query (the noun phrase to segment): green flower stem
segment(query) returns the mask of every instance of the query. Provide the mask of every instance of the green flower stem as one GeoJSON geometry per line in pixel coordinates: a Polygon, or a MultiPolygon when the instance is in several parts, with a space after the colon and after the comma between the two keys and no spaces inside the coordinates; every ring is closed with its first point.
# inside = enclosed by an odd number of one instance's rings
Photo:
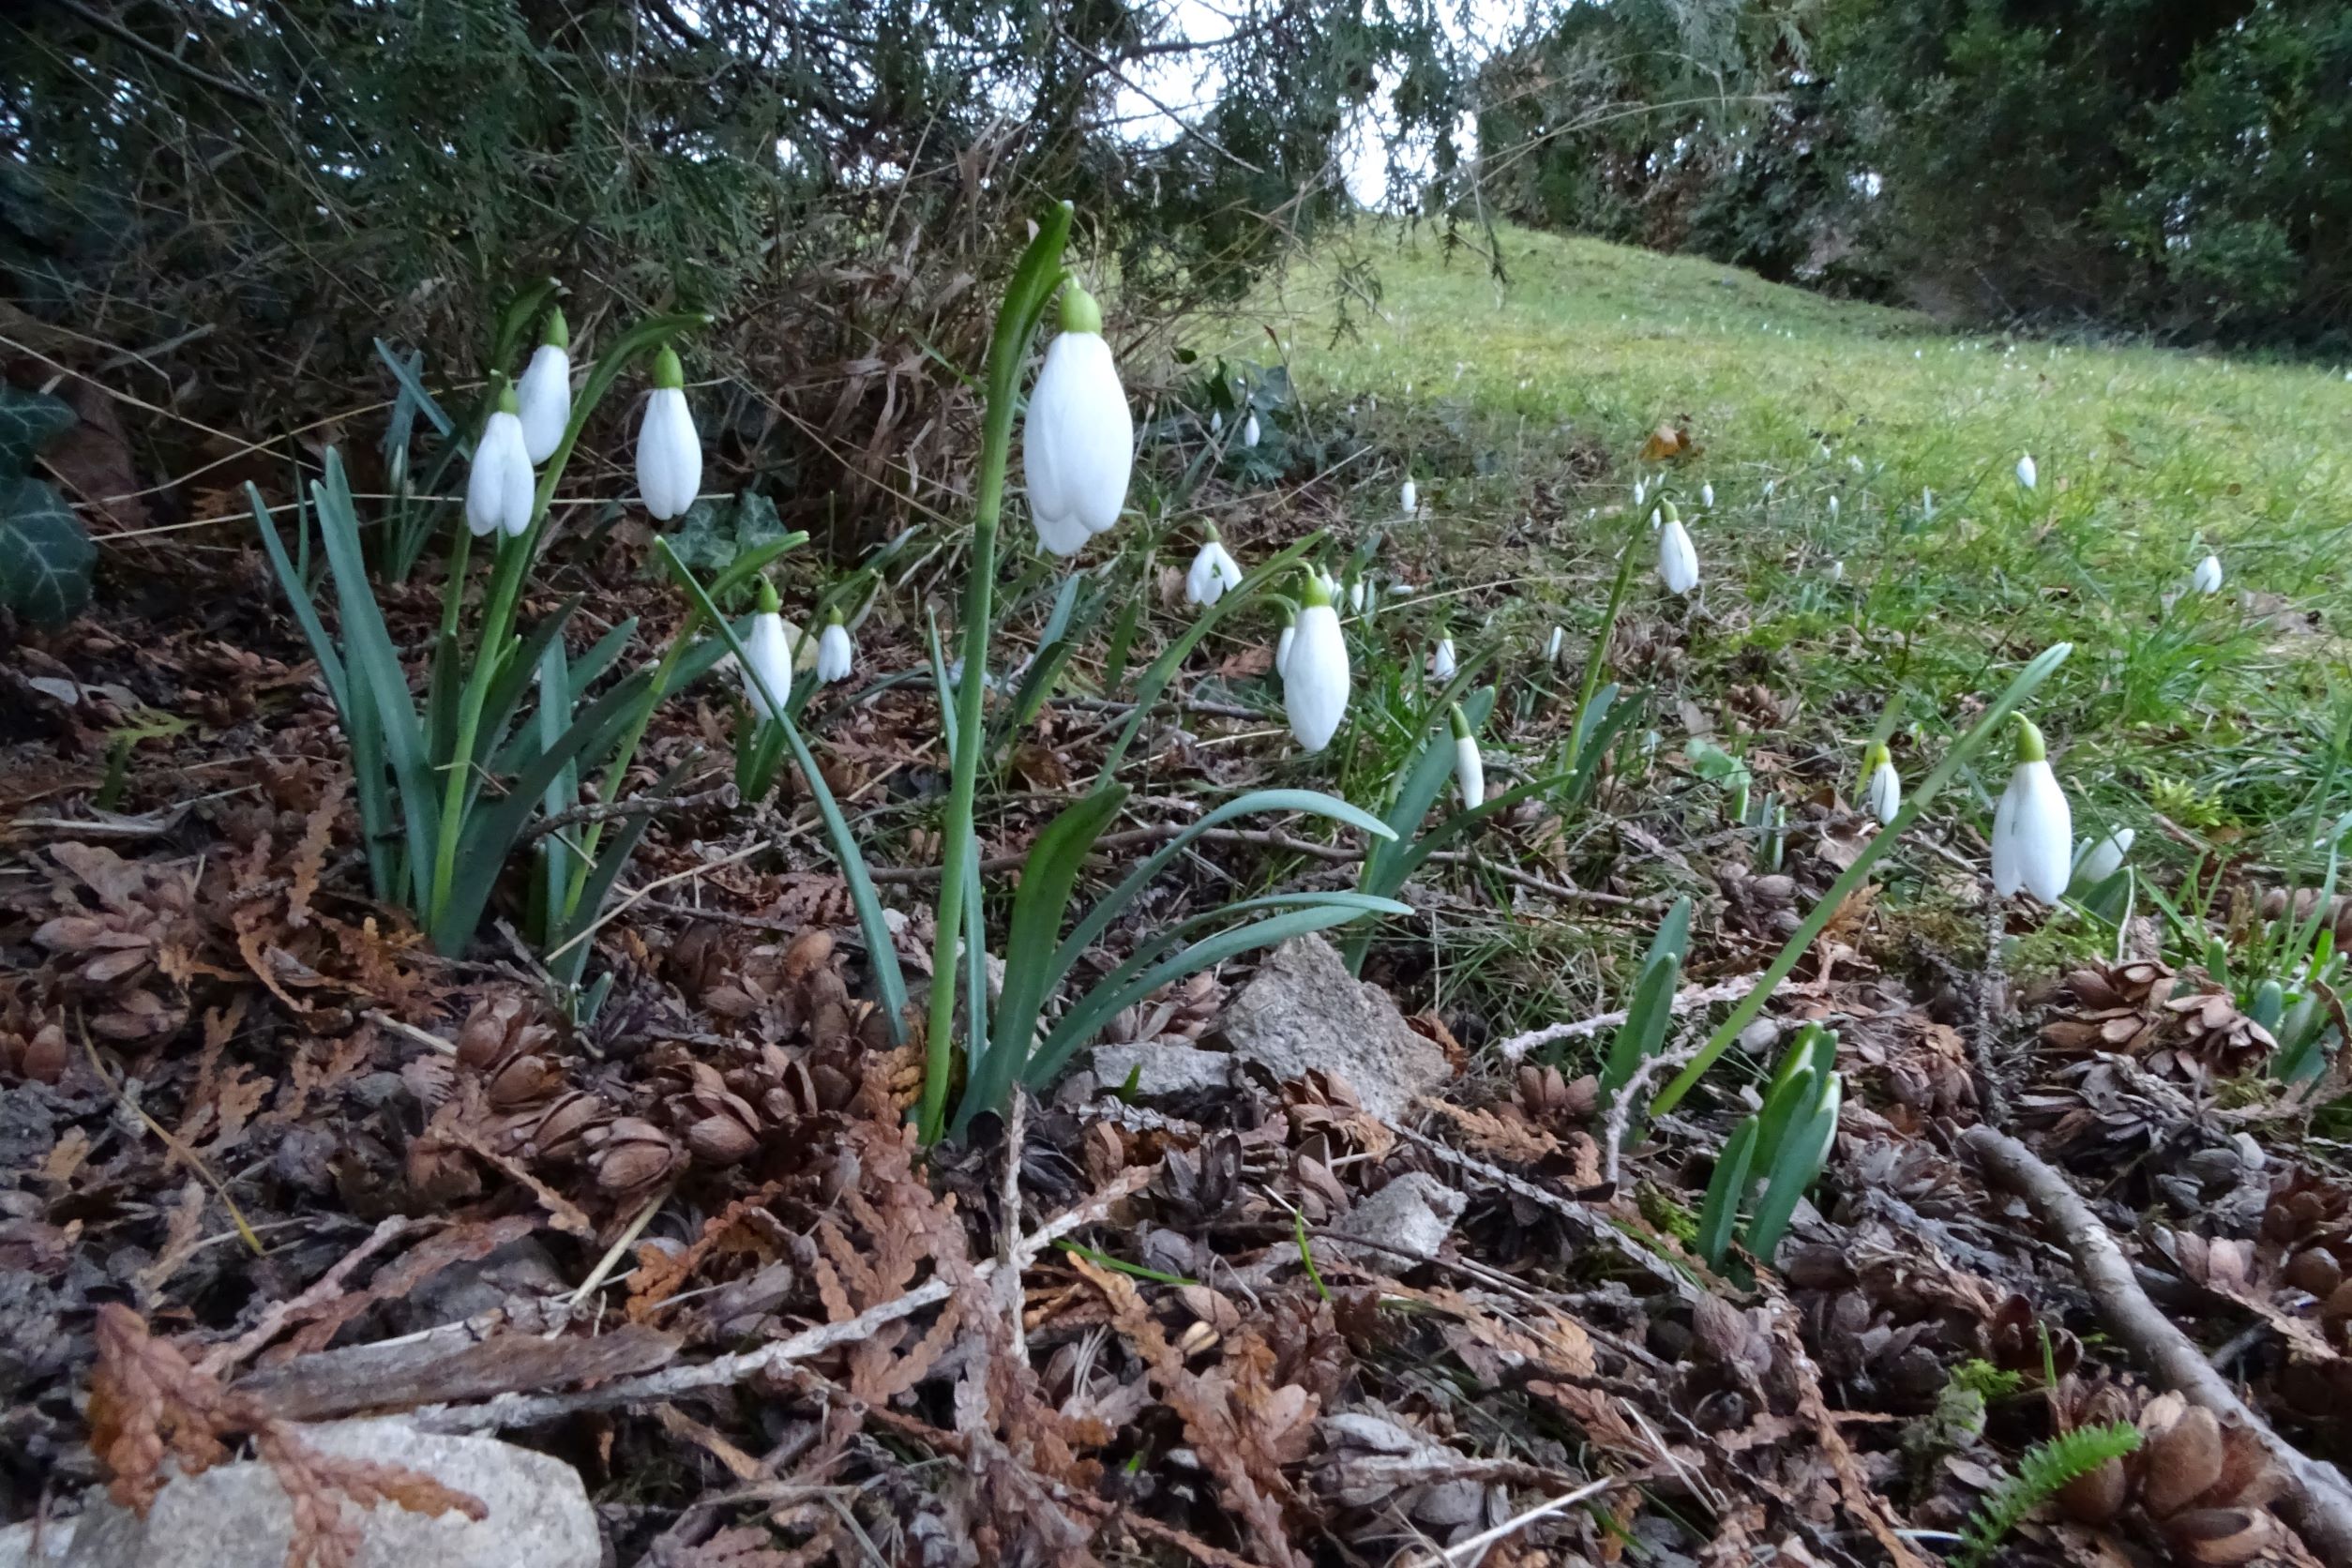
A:
{"type": "MultiPolygon", "coordinates": [[[[995,324],[988,358],[987,407],[962,629],[962,670],[956,690],[957,718],[948,809],[943,830],[942,872],[935,915],[936,936],[926,1042],[926,1067],[917,1126],[923,1143],[935,1143],[944,1131],[956,995],[956,957],[964,926],[966,883],[972,859],[974,794],[984,735],[984,701],[998,526],[1022,366],[1044,307],[1063,280],[1061,261],[1072,219],[1072,207],[1065,201],[1049,210],[1018,264],[995,324]]],[[[986,1006],[986,997],[974,996],[969,1004],[975,1009],[986,1006]]]]}
{"type": "Polygon", "coordinates": [[[520,538],[503,538],[484,610],[481,636],[459,706],[453,749],[442,764],[447,769],[427,924],[437,950],[446,952],[471,935],[437,930],[454,884],[457,853],[475,762],[474,751],[488,691],[509,644],[523,576],[544,535],[554,490],[589,417],[629,362],[647,350],[664,347],[676,333],[709,324],[710,317],[697,313],[657,317],[634,326],[596,363],[574,406],[564,437],[537,480],[531,525],[520,538]]]}
{"type": "MultiPolygon", "coordinates": [[[[1610,643],[1628,595],[1642,532],[1642,519],[1635,518],[1635,533],[1622,550],[1603,623],[1589,656],[1571,733],[1580,731],[1600,684],[1610,643]]],[[[1569,759],[1573,769],[1582,770],[1583,759],[1577,757],[1569,759]]]]}
{"type": "Polygon", "coordinates": [[[1992,738],[2017,709],[2069,657],[2072,644],[2058,643],[2044,651],[2021,671],[1999,698],[1919,786],[1890,823],[1884,825],[1843,875],[1825,893],[1762,976],[1711,1035],[1697,1055],[1650,1106],[1652,1119],[1670,1111],[1756,1016],[1849,897],[1861,886],[1877,862],[1975,752],[1992,738]]]}

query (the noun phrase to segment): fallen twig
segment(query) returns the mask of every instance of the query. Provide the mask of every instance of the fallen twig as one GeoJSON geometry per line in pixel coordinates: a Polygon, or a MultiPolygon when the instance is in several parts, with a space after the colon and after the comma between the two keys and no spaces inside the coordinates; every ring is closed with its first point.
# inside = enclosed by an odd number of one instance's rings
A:
{"type": "Polygon", "coordinates": [[[1438,1556],[1415,1560],[1417,1568],[1432,1568],[1478,1560],[1484,1549],[1543,1518],[1574,1506],[1621,1483],[1621,1477],[1604,1477],[1537,1505],[1447,1548],[1438,1556]]]}
{"type": "MultiPolygon", "coordinates": [[[[1535,1048],[1564,1040],[1591,1036],[1626,1022],[1627,1012],[1620,1009],[1584,1019],[1554,1024],[1501,1041],[1496,1048],[1507,1062],[1517,1063],[1535,1048]]],[[[1669,1008],[1676,1016],[1704,1005],[1742,999],[1761,978],[1761,972],[1726,979],[1707,987],[1688,987],[1677,992],[1669,1008]]],[[[1803,987],[1789,987],[1790,993],[1802,993],[1803,987]]]]}
{"type": "Polygon", "coordinates": [[[2108,1329],[2166,1385],[2226,1422],[2240,1424],[2254,1435],[2288,1483],[2277,1507],[2314,1553],[2334,1568],[2352,1568],[2352,1486],[2333,1465],[2314,1460],[2279,1436],[2243,1401],[2191,1339],[2148,1299],[2113,1236],[2062,1175],[2013,1138],[1980,1123],[1962,1137],[1990,1175],[2025,1199],[2040,1221],[2062,1241],[2108,1329]]]}
{"type": "MultiPolygon", "coordinates": [[[[759,1349],[586,1390],[546,1395],[502,1395],[479,1405],[417,1413],[414,1422],[423,1429],[445,1432],[494,1430],[533,1425],[590,1411],[670,1398],[698,1390],[731,1386],[771,1368],[811,1358],[836,1347],[859,1340],[950,1295],[955,1286],[944,1276],[937,1276],[850,1319],[821,1325],[759,1349]]],[[[1025,1266],[1060,1237],[1099,1220],[1115,1205],[1149,1183],[1157,1167],[1134,1167],[1101,1191],[1023,1238],[1013,1254],[1018,1266],[1025,1266]]],[[[996,1259],[980,1262],[973,1274],[985,1279],[1000,1267],[996,1259]]]]}

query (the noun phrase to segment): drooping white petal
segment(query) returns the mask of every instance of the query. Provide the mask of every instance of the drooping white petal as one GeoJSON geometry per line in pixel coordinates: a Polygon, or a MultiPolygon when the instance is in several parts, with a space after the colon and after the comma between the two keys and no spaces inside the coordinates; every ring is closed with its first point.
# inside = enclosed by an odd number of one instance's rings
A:
{"type": "Polygon", "coordinates": [[[1833,522],[1838,517],[1840,510],[1840,499],[1835,494],[1828,499],[1827,508],[1829,515],[1833,522]]]}
{"type": "Polygon", "coordinates": [[[1366,580],[1360,578],[1349,585],[1348,601],[1351,614],[1362,614],[1365,607],[1366,594],[1366,580]]]}
{"type": "Polygon", "coordinates": [[[1555,624],[1550,629],[1545,656],[1546,663],[1555,663],[1560,660],[1564,647],[1564,629],[1555,624]]]}
{"type": "Polygon", "coordinates": [[[1253,410],[1246,418],[1241,431],[1241,445],[1246,448],[1253,448],[1259,444],[1260,430],[1259,418],[1253,410]]]}
{"type": "Polygon", "coordinates": [[[571,411],[570,366],[566,350],[544,343],[536,349],[517,386],[520,415],[532,464],[545,463],[561,443],[571,411]]]}
{"type": "Polygon", "coordinates": [[[761,719],[772,719],[776,716],[760,684],[763,679],[778,701],[789,701],[799,635],[775,612],[755,613],[749,635],[743,641],[749,669],[743,672],[746,702],[761,719]],[[757,671],[760,680],[752,678],[752,671],[757,671]]]}
{"type": "Polygon", "coordinates": [[[847,678],[853,671],[854,653],[849,634],[844,626],[837,622],[826,626],[821,635],[817,657],[817,674],[820,681],[828,684],[847,678]]]}
{"type": "Polygon", "coordinates": [[[2021,455],[2015,467],[2015,475],[2019,484],[2028,490],[2038,488],[2038,471],[2036,463],[2030,454],[2021,455]]]}
{"type": "Polygon", "coordinates": [[[1296,635],[1296,624],[1288,624],[1281,628],[1274,655],[1274,664],[1277,674],[1287,675],[1289,657],[1295,642],[1296,635]]]}
{"type": "Polygon", "coordinates": [[[1336,732],[1349,704],[1351,679],[1348,652],[1336,613],[1329,604],[1309,603],[1300,611],[1286,664],[1282,670],[1286,712],[1294,739],[1309,754],[1321,751],[1336,732]]]}
{"type": "Polygon", "coordinates": [[[1867,788],[1867,803],[1871,816],[1882,824],[1892,822],[1900,808],[1902,794],[1900,776],[1892,762],[1881,761],[1872,770],[1867,788]]]}
{"type": "Polygon", "coordinates": [[[1185,576],[1185,600],[1188,605],[1212,605],[1223,591],[1222,580],[1216,578],[1211,567],[1210,551],[1213,546],[1204,545],[1188,566],[1185,576]]]}
{"type": "Polygon", "coordinates": [[[1711,482],[1702,483],[1700,497],[1702,505],[1711,509],[1715,503],[1714,492],[1711,482]]]}
{"type": "Polygon", "coordinates": [[[1024,430],[1023,460],[1031,518],[1048,549],[1058,554],[1072,554],[1092,535],[1112,528],[1125,502],[1134,452],[1132,416],[1108,346],[1096,332],[1063,331],[1053,339],[1032,392],[1024,430]]]}
{"type": "Polygon", "coordinates": [[[1219,585],[1218,594],[1241,587],[1245,575],[1235,559],[1219,541],[1212,541],[1211,573],[1219,585]]]}
{"type": "Polygon", "coordinates": [[[2198,565],[2193,576],[2193,584],[2199,593],[2209,596],[2220,592],[2224,581],[2223,568],[2217,554],[2209,553],[2198,565]]]}
{"type": "Polygon", "coordinates": [[[1450,681],[1455,673],[1457,666],[1455,646],[1450,637],[1440,640],[1432,653],[1428,665],[1430,678],[1440,682],[1450,681]]]}
{"type": "Polygon", "coordinates": [[[465,506],[467,525],[475,537],[501,531],[510,536],[520,535],[529,526],[535,483],[519,415],[502,410],[491,414],[476,446],[468,478],[465,506]]]}
{"type": "Polygon", "coordinates": [[[1465,735],[1455,740],[1455,777],[1464,808],[1474,808],[1484,803],[1485,797],[1483,761],[1475,737],[1465,735]]]}
{"type": "Polygon", "coordinates": [[[2119,872],[2135,839],[2135,831],[2129,828],[2117,828],[2095,843],[2086,843],[2079,860],[2074,868],[2074,882],[2086,888],[2095,887],[2119,872]]]}
{"type": "Polygon", "coordinates": [[[654,519],[667,521],[683,515],[693,504],[701,481],[702,456],[698,434],[682,387],[656,387],[650,395],[638,437],[637,466],[641,497],[654,519]]]}
{"type": "Polygon", "coordinates": [[[2066,889],[2073,865],[2071,807],[2046,759],[2017,763],[1997,808],[1992,839],[1992,869],[1997,894],[2007,897],[2023,889],[2045,903],[2055,903],[2066,889]]]}
{"type": "Polygon", "coordinates": [[[1403,516],[1410,519],[1417,515],[1418,493],[1415,482],[1408,477],[1400,487],[1400,510],[1403,516]]]}
{"type": "Polygon", "coordinates": [[[1667,520],[1660,531],[1659,569],[1661,580],[1669,592],[1679,596],[1687,596],[1698,583],[1699,570],[1694,545],[1683,524],[1678,519],[1667,520]]]}

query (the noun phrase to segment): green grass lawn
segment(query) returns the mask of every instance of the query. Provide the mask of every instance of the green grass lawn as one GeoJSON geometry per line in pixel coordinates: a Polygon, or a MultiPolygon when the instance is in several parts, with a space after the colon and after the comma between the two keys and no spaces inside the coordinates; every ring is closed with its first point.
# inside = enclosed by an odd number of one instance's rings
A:
{"type": "MultiPolygon", "coordinates": [[[[1577,645],[1599,626],[1613,555],[1630,535],[1643,554],[1627,628],[1682,647],[1679,661],[1620,673],[1651,692],[1651,778],[1693,827],[1682,749],[1695,719],[1722,746],[1753,747],[1759,782],[1790,797],[1831,781],[1850,797],[1861,749],[1892,699],[1907,692],[1894,750],[1907,780],[1925,773],[1957,726],[2036,651],[2063,639],[2077,652],[2034,703],[2084,834],[2115,823],[2138,830],[2136,860],[2170,887],[2200,855],[2245,869],[2249,886],[2315,870],[2314,830],[2352,802],[2344,759],[2352,716],[2339,619],[2352,606],[2338,562],[2352,520],[2352,387],[2333,369],[2173,352],[1949,332],[1920,315],[1821,298],[1714,264],[1504,229],[1500,283],[1480,256],[1368,228],[1266,291],[1220,347],[1230,363],[1269,361],[1276,338],[1300,397],[1276,421],[1275,439],[1319,462],[1357,525],[1385,524],[1380,565],[1425,595],[1381,626],[1400,669],[1443,628],[1525,671],[1554,623],[1577,645]],[[1660,591],[1636,479],[1679,503],[1702,560],[1703,590],[1690,608],[1660,591]],[[1727,689],[1761,684],[1794,715],[1741,741],[1726,721],[1727,689]],[[2206,550],[2220,552],[2228,583],[2211,598],[2184,591],[2206,550]],[[1643,462],[1644,439],[1662,425],[1687,435],[1688,455],[1643,462]],[[1425,510],[1417,524],[1397,520],[1397,487],[1409,463],[1425,510]],[[2032,491],[2013,473],[2028,452],[2040,471],[2032,491]]],[[[1991,757],[1938,810],[1983,831],[2007,764],[1991,757]]],[[[1517,701],[1494,729],[1505,754],[1547,745],[1544,703],[1517,701]]],[[[1583,989],[1551,956],[1530,1014],[1583,989]]],[[[1892,875],[1924,882],[1937,862],[1907,850],[1892,875]]]]}

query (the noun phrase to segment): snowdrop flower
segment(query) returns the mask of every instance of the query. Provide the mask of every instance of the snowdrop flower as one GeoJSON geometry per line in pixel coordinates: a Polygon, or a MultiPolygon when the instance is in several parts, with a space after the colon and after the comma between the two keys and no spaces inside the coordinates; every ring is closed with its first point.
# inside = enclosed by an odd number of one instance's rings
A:
{"type": "Polygon", "coordinates": [[[1824,569],[1824,576],[1833,584],[1842,582],[1845,575],[1845,567],[1842,559],[1832,559],[1824,569]]]}
{"type": "Polygon", "coordinates": [[[1634,484],[1633,496],[1634,505],[1636,508],[1645,503],[1647,492],[1646,480],[1637,477],[1634,484]]]}
{"type": "Polygon", "coordinates": [[[2046,758],[2046,746],[2039,729],[2022,715],[2014,716],[2018,729],[2013,773],[1997,807],[1991,840],[1992,872],[1997,895],[2006,898],[2024,889],[2044,903],[2055,903],[2067,888],[2073,866],[2072,810],[2046,758]]]}
{"type": "Polygon", "coordinates": [[[817,656],[816,674],[820,682],[828,684],[847,678],[853,671],[854,651],[848,632],[842,622],[839,612],[837,609],[829,613],[827,624],[820,637],[817,656]]]}
{"type": "Polygon", "coordinates": [[[653,390],[640,427],[636,453],[640,495],[655,520],[667,520],[682,516],[695,502],[701,477],[702,457],[699,437],[684,393],[682,366],[676,353],[665,345],[656,356],[653,390]]]}
{"type": "Polygon", "coordinates": [[[1859,475],[1865,472],[1863,461],[1858,455],[1849,455],[1847,460],[1848,465],[1853,472],[1859,475]]]}
{"type": "Polygon", "coordinates": [[[1204,606],[1215,604],[1229,589],[1238,587],[1245,576],[1232,556],[1226,550],[1214,528],[1207,528],[1207,540],[1196,556],[1186,577],[1187,603],[1204,606]]]}
{"type": "Polygon", "coordinates": [[[1866,777],[1864,794],[1871,816],[1882,824],[1892,822],[1900,809],[1902,792],[1900,776],[1892,762],[1889,749],[1883,742],[1873,742],[1866,749],[1864,760],[1866,777]]]}
{"type": "Polygon", "coordinates": [[[1467,809],[1473,809],[1483,804],[1485,797],[1483,761],[1479,748],[1460,705],[1452,704],[1449,716],[1455,750],[1455,776],[1463,806],[1467,809]]]}
{"type": "Polygon", "coordinates": [[[570,416],[571,398],[567,324],[559,307],[550,311],[541,345],[536,349],[518,384],[519,410],[530,460],[535,465],[546,462],[560,445],[570,416]]]}
{"type": "Polygon", "coordinates": [[[1288,656],[1281,664],[1287,716],[1295,740],[1308,753],[1321,752],[1335,733],[1347,710],[1350,690],[1350,672],[1346,644],[1326,584],[1317,574],[1309,572],[1288,656]]]}
{"type": "Polygon", "coordinates": [[[1400,486],[1400,509],[1403,517],[1410,519],[1417,516],[1418,492],[1415,482],[1409,476],[1400,486]]]}
{"type": "Polygon", "coordinates": [[[2018,483],[2025,489],[2030,490],[2037,489],[2038,470],[2031,454],[2021,455],[2015,467],[2015,474],[2018,483]]]}
{"type": "Polygon", "coordinates": [[[766,694],[772,690],[777,701],[789,701],[801,635],[781,619],[779,599],[772,583],[761,580],[759,603],[748,636],[743,640],[747,666],[742,672],[746,702],[761,720],[772,720],[777,716],[766,694]]]}
{"type": "Polygon", "coordinates": [[[1829,498],[1827,509],[1830,518],[1833,522],[1837,520],[1840,510],[1840,498],[1834,494],[1829,498]]]}
{"type": "Polygon", "coordinates": [[[1258,416],[1253,410],[1248,415],[1241,429],[1241,445],[1245,448],[1253,448],[1259,443],[1260,428],[1258,416]]]}
{"type": "Polygon", "coordinates": [[[1702,483],[1700,497],[1702,506],[1711,509],[1715,504],[1715,496],[1711,482],[1702,483]]]}
{"type": "Polygon", "coordinates": [[[1366,580],[1360,577],[1348,585],[1348,601],[1351,614],[1361,615],[1364,612],[1370,595],[1366,580]]]}
{"type": "Polygon", "coordinates": [[[1564,651],[1564,629],[1555,624],[1550,629],[1545,656],[1546,663],[1557,664],[1560,659],[1564,651]]]}
{"type": "Polygon", "coordinates": [[[1650,520],[1650,525],[1654,533],[1662,527],[1664,515],[1661,508],[1653,507],[1650,520]]]}
{"type": "Polygon", "coordinates": [[[1761,494],[1768,501],[1773,498],[1776,490],[1776,478],[1767,478],[1763,483],[1761,494]]]}
{"type": "Polygon", "coordinates": [[[2096,887],[2117,874],[2135,839],[2135,831],[2129,828],[2117,828],[2095,843],[2086,840],[2078,848],[2073,875],[2073,883],[2087,889],[2096,887]]]}
{"type": "Polygon", "coordinates": [[[1073,281],[1063,289],[1060,315],[1062,329],[1049,346],[1031,395],[1024,430],[1024,475],[1032,520],[1046,549],[1061,556],[1073,555],[1092,537],[1112,528],[1124,504],[1132,464],[1134,423],[1109,349],[1101,336],[1102,315],[1093,297],[1073,281]]]}
{"type": "Polygon", "coordinates": [[[1922,488],[1921,503],[1923,520],[1932,520],[1935,515],[1935,498],[1932,489],[1922,488]]]}
{"type": "Polygon", "coordinates": [[[1699,581],[1699,569],[1694,545],[1679,516],[1668,516],[1660,534],[1658,571],[1663,583],[1670,593],[1678,596],[1688,596],[1699,581]]]}
{"type": "Polygon", "coordinates": [[[1213,437],[1221,435],[1224,424],[1221,410],[1213,410],[1212,419],[1210,425],[1210,432],[1213,437]]]}
{"type": "Polygon", "coordinates": [[[1428,672],[1431,679],[1440,682],[1451,681],[1457,669],[1455,646],[1449,636],[1440,640],[1428,661],[1428,672]]]}
{"type": "Polygon", "coordinates": [[[503,391],[497,410],[490,415],[474,454],[465,497],[465,516],[470,532],[478,538],[496,532],[506,537],[517,537],[528,531],[534,508],[535,483],[514,389],[503,391]]]}
{"type": "Polygon", "coordinates": [[[2193,574],[2192,584],[2198,593],[2209,596],[2216,594],[2222,589],[2224,579],[2223,567],[2216,553],[2209,553],[2199,564],[2193,574]]]}
{"type": "Polygon", "coordinates": [[[1296,612],[1289,600],[1282,599],[1280,605],[1283,622],[1278,638],[1274,659],[1275,671],[1278,675],[1287,675],[1289,661],[1296,641],[1296,612]]]}

